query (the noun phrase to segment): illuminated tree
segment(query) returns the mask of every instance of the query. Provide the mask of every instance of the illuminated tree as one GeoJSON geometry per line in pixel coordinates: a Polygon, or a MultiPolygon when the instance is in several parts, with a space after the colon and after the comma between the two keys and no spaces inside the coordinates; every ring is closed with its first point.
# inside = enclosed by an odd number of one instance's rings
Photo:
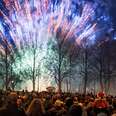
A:
{"type": "MultiPolygon", "coordinates": [[[[59,91],[61,91],[61,83],[64,77],[66,77],[62,75],[66,75],[72,71],[68,68],[71,67],[71,60],[67,60],[70,56],[66,55],[69,48],[65,47],[65,43],[69,42],[77,45],[81,45],[82,40],[87,39],[93,41],[93,45],[95,40],[100,38],[99,37],[105,33],[110,30],[110,19],[108,13],[108,9],[107,4],[103,1],[96,0],[89,1],[91,0],[77,0],[79,1],[71,0],[29,0],[31,1],[26,0],[20,1],[22,0],[3,0],[0,5],[0,36],[2,41],[8,40],[8,46],[10,46],[12,53],[18,52],[22,59],[18,60],[16,58],[13,69],[15,71],[20,75],[24,75],[24,77],[31,78],[33,85],[33,90],[35,90],[36,71],[39,66],[40,59],[44,57],[42,56],[39,60],[40,55],[38,50],[41,43],[42,43],[46,50],[48,47],[50,52],[52,49],[51,53],[47,52],[52,56],[50,59],[47,55],[49,54],[44,53],[44,56],[50,60],[53,59],[54,62],[48,61],[48,64],[53,63],[58,65],[55,66],[54,64],[51,73],[57,76],[54,76],[59,84],[59,91]],[[53,37],[55,45],[55,48],[50,48],[45,44],[49,41],[50,37],[53,37]],[[52,53],[53,53],[55,57],[53,57],[52,53]]],[[[5,52],[4,56],[6,60],[6,65],[5,72],[6,76],[4,77],[7,83],[8,71],[8,67],[7,60],[9,56],[7,56],[8,49],[5,52]]],[[[87,60],[85,60],[85,64],[89,64],[87,62],[87,60]]],[[[87,82],[85,80],[85,87],[87,82]]],[[[1,45],[3,46],[3,44],[1,41],[1,45]]],[[[86,67],[87,70],[87,65],[85,65],[86,67]]],[[[86,55],[85,53],[85,57],[87,57],[86,55]]],[[[85,77],[87,77],[87,73],[86,75],[85,77]]],[[[86,54],[86,49],[85,52],[86,54]]],[[[43,60],[42,63],[43,65],[43,60]]]]}
{"type": "MultiPolygon", "coordinates": [[[[40,45],[40,47],[37,48],[35,47],[34,46],[29,48],[30,47],[23,49],[25,50],[21,50],[21,52],[17,54],[16,55],[17,58],[16,59],[13,66],[13,70],[23,78],[25,78],[22,80],[27,80],[31,79],[33,84],[33,90],[35,90],[35,81],[38,74],[39,69],[40,71],[41,65],[41,61],[43,57],[41,54],[40,56],[41,52],[44,52],[41,47],[43,45],[40,45]]],[[[44,53],[42,54],[44,55],[44,53]]]]}
{"type": "Polygon", "coordinates": [[[62,83],[64,79],[64,78],[68,77],[66,75],[68,74],[69,70],[69,64],[66,52],[66,50],[62,45],[64,44],[63,41],[59,40],[59,38],[54,39],[53,37],[48,43],[48,45],[47,56],[45,57],[46,61],[45,60],[45,65],[48,70],[48,73],[54,78],[56,83],[58,86],[58,91],[61,92],[62,90],[62,83]]]}

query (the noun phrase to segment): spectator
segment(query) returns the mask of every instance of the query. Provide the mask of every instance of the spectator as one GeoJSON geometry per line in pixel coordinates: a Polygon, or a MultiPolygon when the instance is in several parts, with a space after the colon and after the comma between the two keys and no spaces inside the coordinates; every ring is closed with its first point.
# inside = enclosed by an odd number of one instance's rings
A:
{"type": "Polygon", "coordinates": [[[26,116],[25,112],[23,112],[20,110],[18,108],[16,103],[17,99],[17,94],[15,92],[11,92],[8,96],[7,101],[3,108],[1,108],[0,112],[0,116],[26,116]]]}
{"type": "Polygon", "coordinates": [[[44,116],[44,112],[45,114],[44,109],[43,104],[42,104],[40,99],[36,98],[35,99],[34,98],[28,108],[26,114],[27,112],[27,116],[44,116]]]}

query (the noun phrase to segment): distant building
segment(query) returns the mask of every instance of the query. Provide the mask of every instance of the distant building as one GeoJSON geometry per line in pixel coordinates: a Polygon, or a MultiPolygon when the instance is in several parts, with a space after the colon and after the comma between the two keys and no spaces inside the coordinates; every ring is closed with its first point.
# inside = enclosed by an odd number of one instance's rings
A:
{"type": "Polygon", "coordinates": [[[49,92],[55,92],[55,87],[51,86],[50,86],[45,89],[49,92]]]}

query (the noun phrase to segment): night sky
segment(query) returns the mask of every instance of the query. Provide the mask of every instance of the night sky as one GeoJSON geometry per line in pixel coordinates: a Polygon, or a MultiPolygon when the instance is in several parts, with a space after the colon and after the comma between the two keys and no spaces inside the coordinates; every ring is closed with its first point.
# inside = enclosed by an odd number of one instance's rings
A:
{"type": "MultiPolygon", "coordinates": [[[[110,11],[109,10],[112,20],[112,25],[116,32],[116,0],[103,0],[109,3],[110,11]]],[[[0,9],[4,10],[2,9],[4,9],[3,0],[0,0],[0,9]]],[[[91,1],[92,0],[90,0],[90,1],[91,1]]]]}
{"type": "MultiPolygon", "coordinates": [[[[111,0],[112,5],[111,4],[110,12],[112,19],[113,27],[115,30],[116,32],[116,0],[111,0]]],[[[109,0],[109,1],[110,1],[110,0],[109,0]]]]}
{"type": "MultiPolygon", "coordinates": [[[[112,24],[112,26],[114,30],[115,33],[116,31],[116,12],[115,14],[116,10],[116,0],[102,0],[109,5],[107,5],[109,8],[109,13],[111,18],[112,24]]],[[[3,5],[3,0],[0,0],[0,9],[6,14],[4,15],[8,15],[7,12],[8,14],[7,8],[6,10],[4,3],[3,5]]],[[[99,1],[103,1],[101,0],[87,0],[88,1],[92,1],[96,2],[99,1]]],[[[56,1],[58,0],[54,0],[52,1],[56,1]]],[[[73,1],[74,0],[72,0],[72,1],[73,1]]],[[[80,0],[80,1],[81,1],[82,0],[80,0]]],[[[85,1],[86,1],[86,0],[85,0],[85,1]]]]}

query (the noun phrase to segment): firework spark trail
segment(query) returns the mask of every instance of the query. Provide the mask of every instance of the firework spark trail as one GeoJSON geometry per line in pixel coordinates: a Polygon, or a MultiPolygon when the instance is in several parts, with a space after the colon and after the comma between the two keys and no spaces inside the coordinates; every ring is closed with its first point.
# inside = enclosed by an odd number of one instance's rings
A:
{"type": "MultiPolygon", "coordinates": [[[[8,12],[6,14],[1,8],[0,11],[0,50],[4,55],[5,53],[5,45],[7,42],[8,51],[13,53],[15,51],[13,51],[16,45],[16,49],[18,49],[20,54],[22,58],[20,62],[18,57],[16,60],[16,64],[14,64],[14,68],[15,72],[20,73],[20,71],[26,70],[28,68],[33,67],[33,54],[32,54],[30,49],[27,50],[28,47],[32,48],[34,44],[34,47],[38,47],[42,43],[46,44],[48,40],[51,36],[56,38],[57,37],[65,41],[74,41],[75,46],[73,45],[72,46],[68,51],[72,53],[74,52],[73,49],[78,44],[80,45],[83,39],[87,38],[91,39],[94,34],[96,38],[97,37],[97,33],[101,31],[101,28],[99,28],[99,21],[101,24],[101,18],[104,18],[101,15],[97,17],[95,13],[96,13],[97,9],[99,9],[97,3],[88,2],[85,0],[75,0],[75,4],[73,2],[74,0],[22,0],[3,0],[5,4],[5,6],[8,12]],[[15,45],[12,45],[14,41],[15,45]],[[76,6],[74,5],[77,4],[76,6]]],[[[35,67],[37,68],[37,67],[41,61],[41,58],[45,56],[46,54],[46,50],[41,49],[43,50],[41,56],[36,58],[36,62],[37,62],[35,67]]],[[[47,83],[51,83],[51,78],[49,78],[47,83]]],[[[38,54],[40,54],[39,49],[38,51],[39,47],[37,50],[38,54]]],[[[102,28],[103,29],[105,28],[105,24],[102,28]]]]}
{"type": "MultiPolygon", "coordinates": [[[[0,11],[2,14],[4,18],[6,24],[8,24],[10,28],[10,34],[18,49],[20,49],[21,44],[23,44],[23,46],[27,45],[31,45],[32,43],[36,43],[35,40],[37,40],[41,39],[39,36],[39,34],[43,31],[39,31],[44,29],[48,31],[48,33],[50,33],[54,35],[61,29],[61,35],[63,35],[64,40],[67,40],[73,37],[74,37],[76,42],[79,44],[82,39],[88,37],[89,37],[94,34],[97,26],[97,23],[95,23],[96,18],[92,18],[95,17],[95,12],[96,8],[94,5],[94,3],[87,2],[83,5],[82,12],[80,15],[77,11],[75,12],[73,11],[72,4],[71,0],[62,0],[59,2],[56,0],[54,2],[51,0],[30,0],[30,3],[28,0],[24,0],[22,3],[18,0],[4,0],[6,8],[9,10],[9,16],[5,15],[2,11],[0,11]],[[92,21],[93,19],[93,23],[92,21]]],[[[4,36],[5,36],[5,34],[3,26],[0,23],[0,29],[4,36]]],[[[79,4],[78,2],[78,8],[79,6],[80,2],[79,4]]]]}

